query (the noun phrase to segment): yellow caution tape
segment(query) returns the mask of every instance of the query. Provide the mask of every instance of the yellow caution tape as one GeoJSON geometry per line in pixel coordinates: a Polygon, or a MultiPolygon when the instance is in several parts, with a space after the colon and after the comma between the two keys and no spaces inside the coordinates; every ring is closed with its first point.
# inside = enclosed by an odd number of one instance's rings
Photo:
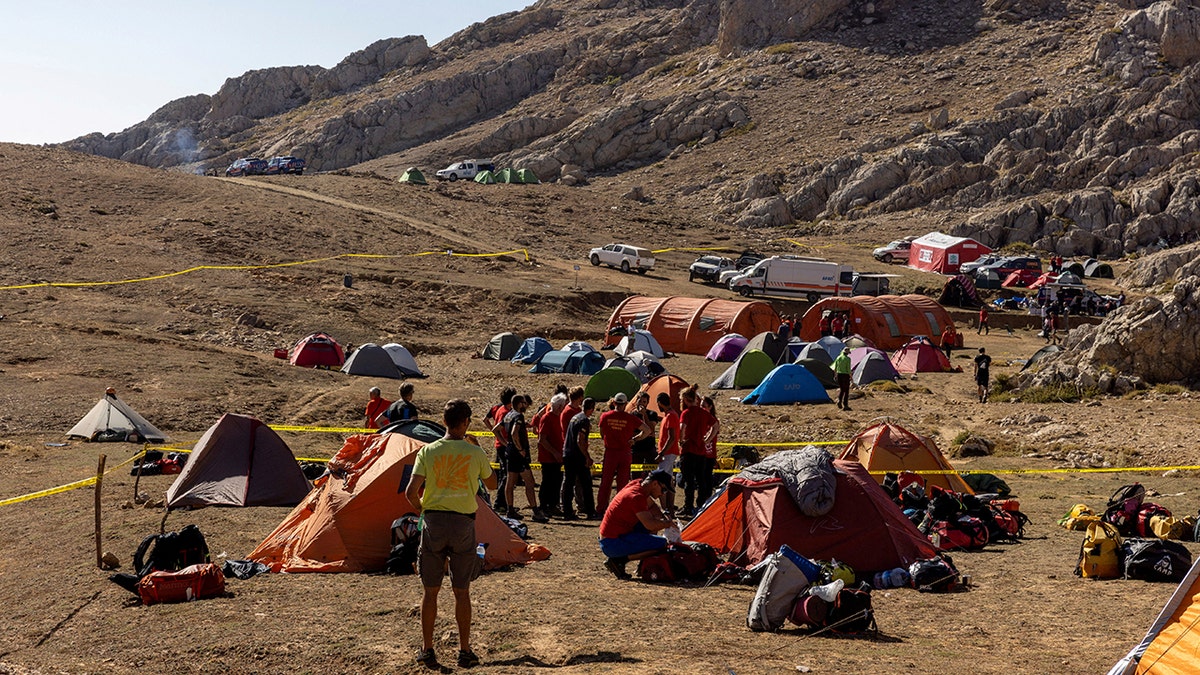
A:
{"type": "MultiPolygon", "coordinates": [[[[93,476],[86,479],[24,495],[0,500],[0,506],[4,506],[23,502],[96,484],[97,477],[93,476]]],[[[135,461],[145,455],[144,449],[125,461],[105,471],[104,476],[135,461]]]]}
{"type": "Polygon", "coordinates": [[[720,247],[698,247],[676,248],[668,248],[653,250],[650,252],[657,255],[657,254],[676,251],[685,252],[701,252],[724,251],[732,251],[737,250],[726,246],[720,247]]]}

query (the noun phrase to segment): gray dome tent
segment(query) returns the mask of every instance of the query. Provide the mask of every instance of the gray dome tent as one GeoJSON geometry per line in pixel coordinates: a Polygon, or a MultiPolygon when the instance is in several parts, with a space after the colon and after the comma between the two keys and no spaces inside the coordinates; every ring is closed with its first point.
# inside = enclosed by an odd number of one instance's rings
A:
{"type": "Polygon", "coordinates": [[[881,380],[888,380],[895,381],[901,377],[887,356],[879,352],[873,352],[867,354],[853,369],[851,378],[853,383],[860,386],[881,380]]]}
{"type": "Polygon", "coordinates": [[[486,360],[495,360],[508,361],[514,356],[521,345],[522,339],[513,333],[509,332],[505,332],[493,336],[485,347],[482,353],[482,358],[486,360]]]}
{"type": "Polygon", "coordinates": [[[811,359],[819,361],[832,367],[833,359],[823,345],[818,342],[812,342],[805,346],[800,352],[795,362],[805,359],[811,359]]]}
{"type": "Polygon", "coordinates": [[[780,337],[777,333],[770,331],[765,331],[757,335],[748,342],[742,353],[752,350],[761,350],[776,364],[783,362],[784,354],[790,354],[787,344],[787,340],[780,337]]]}
{"type": "Polygon", "coordinates": [[[341,371],[348,374],[360,376],[381,377],[396,379],[403,379],[403,375],[387,350],[375,343],[367,343],[358,347],[342,366],[341,371]]]}

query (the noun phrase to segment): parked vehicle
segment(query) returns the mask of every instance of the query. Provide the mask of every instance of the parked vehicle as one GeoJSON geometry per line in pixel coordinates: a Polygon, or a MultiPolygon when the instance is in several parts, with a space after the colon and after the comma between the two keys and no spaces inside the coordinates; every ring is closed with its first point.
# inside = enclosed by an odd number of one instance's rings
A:
{"type": "Polygon", "coordinates": [[[650,250],[625,244],[618,244],[614,243],[598,248],[591,249],[588,257],[593,266],[604,264],[615,268],[619,268],[624,272],[636,271],[640,274],[644,274],[654,266],[655,260],[650,250]]]}
{"type": "Polygon", "coordinates": [[[899,277],[899,275],[891,274],[853,273],[852,296],[866,295],[873,296],[890,295],[890,279],[899,277]]]}
{"type": "Polygon", "coordinates": [[[736,269],[734,260],[727,257],[715,255],[703,255],[689,266],[689,281],[700,280],[707,283],[717,282],[722,271],[736,269]]]}
{"type": "Polygon", "coordinates": [[[746,252],[735,260],[735,268],[722,271],[718,277],[718,283],[724,286],[728,286],[729,279],[740,274],[759,262],[764,258],[758,254],[746,252]]]}
{"type": "Polygon", "coordinates": [[[1013,256],[1004,258],[992,264],[979,268],[980,271],[986,271],[995,272],[998,277],[1002,280],[1012,272],[1023,271],[1036,272],[1033,277],[1035,278],[1042,273],[1043,269],[1040,258],[1033,256],[1013,256]]]}
{"type": "Polygon", "coordinates": [[[306,167],[306,163],[304,159],[291,156],[277,156],[272,158],[267,162],[263,173],[267,175],[284,174],[289,174],[302,175],[306,167]]]}
{"type": "Polygon", "coordinates": [[[266,161],[259,158],[241,158],[234,161],[225,171],[225,176],[236,176],[259,175],[264,173],[267,165],[266,161]]]}
{"type": "Polygon", "coordinates": [[[489,160],[468,159],[463,161],[457,162],[435,173],[436,178],[440,180],[456,181],[459,179],[472,179],[480,172],[485,171],[495,171],[495,165],[489,160]]]}
{"type": "Polygon", "coordinates": [[[904,263],[908,262],[911,249],[911,242],[916,237],[908,237],[897,240],[891,242],[885,246],[874,249],[872,253],[875,259],[888,264],[895,262],[904,263]]]}
{"type": "Polygon", "coordinates": [[[754,295],[803,296],[810,302],[816,302],[824,295],[850,296],[853,291],[853,267],[822,259],[794,256],[774,256],[761,261],[728,282],[729,288],[745,297],[754,295]]]}
{"type": "Polygon", "coordinates": [[[959,273],[970,275],[977,269],[993,264],[1003,259],[1004,256],[995,253],[982,256],[973,261],[962,264],[959,268],[959,273]]]}

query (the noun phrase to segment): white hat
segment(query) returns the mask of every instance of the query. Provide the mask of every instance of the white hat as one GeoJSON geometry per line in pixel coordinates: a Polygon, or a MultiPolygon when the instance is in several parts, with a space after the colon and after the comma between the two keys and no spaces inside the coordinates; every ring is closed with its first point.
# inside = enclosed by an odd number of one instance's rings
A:
{"type": "Polygon", "coordinates": [[[621,392],[616,393],[612,399],[617,403],[622,405],[627,403],[628,399],[627,395],[621,392]]]}

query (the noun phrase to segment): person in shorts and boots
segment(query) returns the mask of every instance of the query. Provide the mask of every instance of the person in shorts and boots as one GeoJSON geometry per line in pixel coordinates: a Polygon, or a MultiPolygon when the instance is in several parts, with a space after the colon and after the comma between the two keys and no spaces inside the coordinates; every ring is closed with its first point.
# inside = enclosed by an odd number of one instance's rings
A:
{"type": "Polygon", "coordinates": [[[531,401],[530,396],[518,394],[511,399],[512,410],[506,415],[503,421],[505,432],[509,439],[506,448],[506,464],[507,474],[505,492],[505,501],[508,506],[505,515],[513,519],[523,519],[515,505],[514,494],[518,481],[523,480],[527,500],[535,522],[548,522],[548,519],[539,508],[535,492],[535,483],[530,464],[530,445],[526,421],[524,415],[531,401]]]}
{"type": "Polygon", "coordinates": [[[422,515],[423,522],[418,549],[418,565],[423,591],[421,610],[422,647],[416,658],[418,663],[433,667],[438,664],[432,641],[437,615],[437,598],[448,566],[454,598],[460,649],[457,660],[459,667],[472,667],[480,662],[470,647],[470,631],[472,611],[469,589],[470,583],[479,573],[482,563],[478,556],[475,527],[476,497],[480,481],[490,489],[496,489],[496,479],[486,455],[478,445],[466,440],[471,418],[471,408],[465,400],[451,400],[444,405],[443,420],[447,431],[443,438],[428,444],[418,451],[412,470],[412,475],[404,493],[415,513],[422,515]]]}
{"type": "Polygon", "coordinates": [[[979,352],[974,361],[974,372],[975,378],[978,388],[978,395],[981,403],[986,403],[989,395],[990,369],[991,357],[987,355],[984,348],[980,347],[979,352]]]}

